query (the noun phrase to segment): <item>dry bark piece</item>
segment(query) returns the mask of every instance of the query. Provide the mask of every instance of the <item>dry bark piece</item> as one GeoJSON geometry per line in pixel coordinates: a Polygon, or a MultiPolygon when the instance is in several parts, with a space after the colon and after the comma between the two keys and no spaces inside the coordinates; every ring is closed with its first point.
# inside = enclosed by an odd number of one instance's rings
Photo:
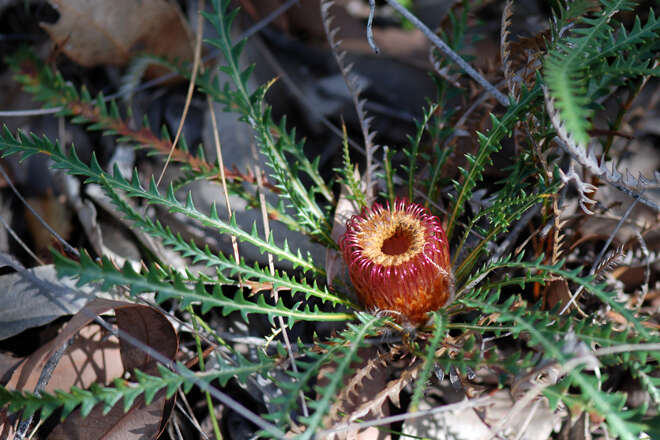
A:
{"type": "Polygon", "coordinates": [[[151,54],[186,60],[192,60],[192,36],[177,4],[170,0],[50,0],[51,5],[56,8],[60,14],[59,20],[53,24],[42,23],[41,25],[59,48],[77,63],[89,67],[101,64],[124,65],[136,54],[145,52],[151,54]]]}

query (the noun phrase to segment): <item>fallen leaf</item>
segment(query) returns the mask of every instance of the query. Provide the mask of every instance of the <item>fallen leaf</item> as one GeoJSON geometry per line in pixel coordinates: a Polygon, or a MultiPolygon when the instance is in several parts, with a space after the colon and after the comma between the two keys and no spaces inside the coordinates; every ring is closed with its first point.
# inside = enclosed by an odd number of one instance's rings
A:
{"type": "Polygon", "coordinates": [[[41,25],[59,48],[77,63],[89,67],[101,64],[124,65],[134,56],[139,53],[146,53],[187,60],[192,59],[192,36],[177,4],[169,0],[49,0],[60,14],[59,20],[53,24],[42,23],[41,25]]]}
{"type": "MultiPolygon", "coordinates": [[[[115,379],[137,368],[148,373],[154,373],[157,364],[153,359],[125,341],[110,334],[98,324],[91,322],[94,317],[111,309],[115,310],[117,325],[119,329],[146,344],[170,359],[174,359],[178,349],[178,342],[175,330],[163,314],[148,306],[110,300],[96,299],[90,303],[67,323],[56,338],[43,346],[30,356],[17,368],[6,388],[33,391],[45,364],[55,351],[73,336],[73,341],[56,367],[44,391],[52,392],[58,389],[68,390],[73,384],[85,389],[93,383],[109,384],[115,379]]],[[[166,400],[164,393],[159,393],[150,404],[146,405],[143,399],[138,399],[128,412],[123,412],[123,401],[119,402],[108,414],[104,415],[102,405],[95,407],[89,415],[83,419],[78,408],[62,423],[56,427],[49,438],[65,439],[140,439],[155,438],[162,430],[171,408],[171,402],[166,400]]]]}
{"type": "Polygon", "coordinates": [[[27,270],[9,255],[0,253],[0,266],[10,266],[19,272],[17,273],[0,276],[0,303],[4,305],[0,310],[0,340],[6,339],[22,332],[27,329],[44,325],[62,316],[78,312],[93,296],[94,289],[90,287],[76,287],[76,280],[69,278],[58,279],[54,265],[42,266],[27,270]]]}
{"type": "MultiPolygon", "coordinates": [[[[546,300],[546,309],[551,309],[559,304],[563,305],[568,303],[572,297],[567,281],[564,279],[556,279],[547,283],[547,284],[544,290],[543,296],[546,300]]],[[[572,308],[575,308],[573,304],[572,308]]]]}
{"type": "Polygon", "coordinates": [[[24,358],[16,357],[6,353],[0,352],[0,385],[6,384],[13,373],[14,370],[23,359],[24,358]]]}
{"type": "MultiPolygon", "coordinates": [[[[171,324],[161,312],[151,307],[134,305],[119,307],[115,307],[118,327],[143,343],[155,349],[164,356],[173,360],[178,350],[178,343],[176,333],[171,324]]],[[[126,371],[131,371],[136,368],[153,375],[156,371],[156,361],[135,346],[120,339],[121,358],[126,371]]]]}
{"type": "MultiPolygon", "coordinates": [[[[492,438],[490,428],[507,415],[515,403],[508,390],[499,390],[491,395],[491,404],[484,409],[480,416],[473,408],[451,413],[438,413],[405,421],[402,430],[405,434],[440,440],[447,440],[457,438],[468,440],[483,440],[492,438]]],[[[517,418],[511,421],[502,437],[512,438],[547,439],[561,421],[561,417],[565,414],[561,411],[556,412],[549,408],[547,400],[543,398],[533,402],[522,410],[517,418]],[[530,414],[532,412],[531,422],[526,419],[530,414]]],[[[429,410],[433,407],[428,401],[424,400],[419,405],[419,411],[429,410]]]]}
{"type": "MultiPolygon", "coordinates": [[[[359,420],[368,420],[389,416],[388,398],[381,400],[375,400],[387,387],[390,370],[377,350],[372,347],[359,349],[359,357],[364,360],[352,363],[352,367],[355,373],[344,378],[344,387],[324,419],[324,424],[328,429],[337,424],[342,424],[352,420],[352,413],[366,405],[374,406],[359,416],[359,420]]],[[[352,429],[338,433],[328,435],[320,438],[327,440],[389,440],[392,436],[387,432],[374,427],[363,429],[352,429]]],[[[336,371],[336,365],[332,363],[323,367],[318,374],[318,383],[321,388],[327,383],[328,377],[336,371]]],[[[398,400],[398,390],[394,394],[398,400]]]]}
{"type": "MultiPolygon", "coordinates": [[[[67,206],[63,198],[55,195],[49,189],[43,197],[32,197],[27,199],[28,203],[41,218],[49,225],[65,240],[70,240],[71,234],[73,229],[70,209],[67,206]]],[[[59,244],[57,239],[51,235],[51,234],[35,216],[32,212],[25,208],[25,223],[32,237],[36,254],[43,257],[50,258],[49,247],[59,244]]]]}

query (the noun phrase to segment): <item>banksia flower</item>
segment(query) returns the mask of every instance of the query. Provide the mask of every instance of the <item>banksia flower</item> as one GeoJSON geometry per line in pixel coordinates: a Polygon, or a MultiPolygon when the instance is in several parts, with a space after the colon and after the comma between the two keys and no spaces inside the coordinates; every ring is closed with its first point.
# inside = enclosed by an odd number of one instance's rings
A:
{"type": "Polygon", "coordinates": [[[435,310],[447,303],[453,295],[453,277],[451,272],[448,242],[439,220],[420,205],[403,200],[396,200],[393,208],[376,203],[369,209],[364,209],[360,215],[353,216],[347,223],[347,229],[339,244],[353,284],[364,307],[392,313],[400,321],[421,325],[427,320],[427,312],[435,310]]]}

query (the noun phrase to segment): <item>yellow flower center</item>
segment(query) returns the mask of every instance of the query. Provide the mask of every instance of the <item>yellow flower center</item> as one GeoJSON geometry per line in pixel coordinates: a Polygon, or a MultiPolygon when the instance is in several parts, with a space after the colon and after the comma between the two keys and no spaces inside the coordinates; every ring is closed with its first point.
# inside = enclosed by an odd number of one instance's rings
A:
{"type": "Polygon", "coordinates": [[[371,216],[361,224],[361,230],[357,234],[357,238],[363,250],[364,255],[376,264],[384,266],[395,266],[407,262],[423,250],[425,239],[425,233],[424,228],[420,221],[404,211],[396,211],[392,212],[385,210],[371,216]]]}

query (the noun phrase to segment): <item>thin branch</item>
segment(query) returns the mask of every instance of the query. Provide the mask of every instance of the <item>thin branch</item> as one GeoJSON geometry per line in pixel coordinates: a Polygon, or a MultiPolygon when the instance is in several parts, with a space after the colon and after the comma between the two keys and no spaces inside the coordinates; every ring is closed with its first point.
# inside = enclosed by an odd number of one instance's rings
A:
{"type": "Polygon", "coordinates": [[[369,13],[367,25],[367,39],[369,44],[375,53],[378,54],[380,51],[374,40],[373,33],[373,22],[375,14],[375,6],[376,8],[375,0],[369,0],[369,13]]]}
{"type": "Polygon", "coordinates": [[[12,237],[39,265],[45,265],[46,263],[35,254],[31,249],[18,235],[10,225],[6,222],[2,216],[0,216],[0,222],[5,228],[12,237]]]}
{"type": "Polygon", "coordinates": [[[420,20],[403,6],[395,0],[385,0],[388,4],[424,33],[424,34],[444,55],[455,63],[467,74],[480,85],[489,93],[495,97],[499,103],[506,107],[510,105],[508,98],[489,82],[459,55],[455,52],[420,20]]]}
{"type": "MultiPolygon", "coordinates": [[[[228,219],[232,219],[232,209],[227,187],[225,171],[223,158],[220,139],[219,138],[219,129],[217,123],[215,111],[211,97],[207,94],[207,101],[209,109],[213,132],[214,141],[220,174],[221,184],[222,188],[228,215],[228,219]]],[[[240,264],[240,256],[236,236],[232,234],[231,239],[234,257],[237,264],[240,264]]]]}
{"type": "Polygon", "coordinates": [[[34,109],[16,110],[0,111],[0,117],[27,117],[34,116],[47,115],[54,114],[59,112],[64,108],[60,106],[61,107],[57,107],[42,109],[34,109]]]}
{"type": "Polygon", "coordinates": [[[193,411],[186,397],[186,395],[180,388],[177,392],[179,398],[175,400],[175,404],[179,410],[181,414],[183,414],[195,428],[203,438],[203,440],[210,440],[208,436],[202,428],[193,411]],[[180,403],[184,401],[184,404],[180,403]]]}
{"type": "Polygon", "coordinates": [[[298,5],[300,0],[289,0],[274,10],[265,17],[238,36],[237,41],[249,38],[260,31],[285,12],[294,5],[298,5]]]}
{"type": "MultiPolygon", "coordinates": [[[[48,359],[41,372],[37,383],[34,389],[34,393],[37,394],[41,393],[45,388],[50,380],[55,369],[62,357],[73,341],[73,337],[71,337],[62,344],[48,359]]],[[[14,438],[17,440],[24,440],[27,431],[32,422],[34,414],[33,413],[30,417],[21,421],[18,427],[14,438]]]]}

